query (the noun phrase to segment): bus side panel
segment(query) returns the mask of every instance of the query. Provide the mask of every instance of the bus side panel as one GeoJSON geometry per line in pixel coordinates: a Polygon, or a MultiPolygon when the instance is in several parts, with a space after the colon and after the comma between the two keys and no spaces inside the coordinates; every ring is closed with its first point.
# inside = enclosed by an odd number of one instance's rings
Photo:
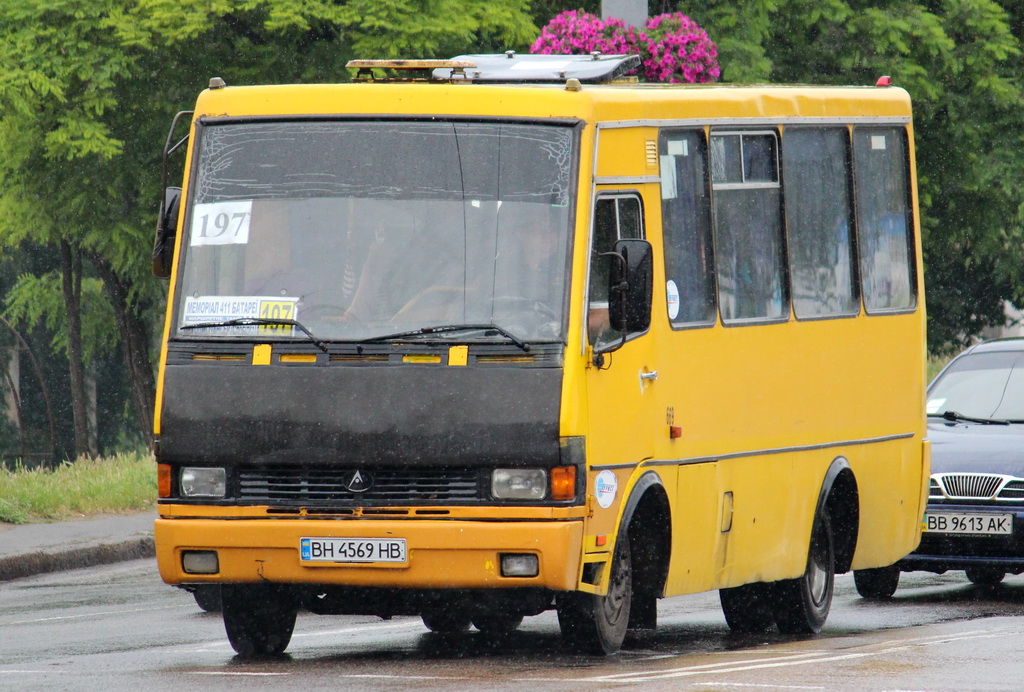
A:
{"type": "Polygon", "coordinates": [[[860,536],[852,565],[852,569],[864,569],[893,564],[916,547],[921,538],[921,523],[927,491],[927,482],[920,481],[922,462],[925,469],[924,479],[928,479],[929,445],[914,438],[882,445],[864,446],[849,454],[858,481],[860,496],[860,536]],[[916,516],[916,521],[896,520],[916,516]],[[919,492],[914,494],[909,491],[917,486],[919,492]]]}
{"type": "Polygon", "coordinates": [[[666,596],[705,591],[715,588],[727,557],[728,535],[723,529],[732,519],[732,513],[721,488],[717,462],[680,466],[674,494],[669,496],[673,519],[672,551],[666,596]]]}

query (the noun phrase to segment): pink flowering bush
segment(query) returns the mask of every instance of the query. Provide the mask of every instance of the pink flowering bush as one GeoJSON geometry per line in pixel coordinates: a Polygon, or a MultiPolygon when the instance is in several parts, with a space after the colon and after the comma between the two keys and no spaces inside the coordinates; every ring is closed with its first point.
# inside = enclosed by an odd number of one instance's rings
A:
{"type": "Polygon", "coordinates": [[[588,54],[595,51],[605,54],[638,54],[642,59],[641,79],[652,82],[703,83],[716,80],[721,75],[717,59],[717,47],[702,28],[683,13],[662,14],[648,19],[643,30],[625,24],[623,20],[615,18],[605,20],[584,11],[564,11],[551,20],[531,47],[529,52],[537,54],[588,54]]]}

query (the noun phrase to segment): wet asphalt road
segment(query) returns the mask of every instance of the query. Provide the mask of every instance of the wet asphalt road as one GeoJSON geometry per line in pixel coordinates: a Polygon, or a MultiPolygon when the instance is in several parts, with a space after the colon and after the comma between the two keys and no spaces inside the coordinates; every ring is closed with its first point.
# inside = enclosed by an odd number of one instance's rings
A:
{"type": "Polygon", "coordinates": [[[520,631],[498,643],[473,632],[450,639],[427,633],[418,619],[300,615],[287,655],[278,660],[257,662],[239,660],[228,645],[219,615],[202,613],[188,593],[161,584],[152,561],[142,560],[0,583],[0,690],[55,690],[329,689],[340,690],[594,690],[617,689],[723,691],[791,690],[910,691],[1024,690],[1024,576],[1010,577],[999,588],[983,589],[968,584],[961,573],[904,575],[897,596],[890,602],[871,602],[858,598],[850,575],[838,577],[836,597],[825,632],[817,637],[787,637],[775,634],[732,636],[726,628],[715,592],[660,601],[658,631],[633,642],[619,655],[603,659],[563,653],[553,612],[527,619],[520,631]]]}

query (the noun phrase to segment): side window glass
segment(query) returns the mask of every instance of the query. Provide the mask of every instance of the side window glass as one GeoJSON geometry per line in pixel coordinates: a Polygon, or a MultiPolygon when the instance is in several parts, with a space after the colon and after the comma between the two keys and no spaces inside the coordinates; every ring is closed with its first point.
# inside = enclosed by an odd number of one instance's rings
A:
{"type": "MultiPolygon", "coordinates": [[[[714,324],[716,314],[710,195],[707,166],[707,149],[703,130],[664,130],[660,133],[659,144],[663,233],[665,248],[666,297],[670,322],[673,327],[714,324]]],[[[738,151],[739,137],[730,140],[736,150],[735,155],[721,162],[723,166],[731,162],[737,169],[734,178],[741,180],[738,151]]],[[[723,170],[720,177],[727,178],[729,174],[723,170]]]]}
{"type": "Polygon", "coordinates": [[[784,187],[793,308],[797,318],[812,318],[828,316],[855,315],[859,310],[851,229],[849,139],[848,128],[787,128],[783,134],[784,187]]]}
{"type": "Polygon", "coordinates": [[[781,217],[781,190],[779,182],[777,136],[775,132],[713,132],[711,139],[711,156],[715,219],[715,255],[719,305],[723,323],[736,323],[755,320],[785,320],[789,310],[787,287],[784,278],[785,255],[781,217]]]}
{"type": "Polygon", "coordinates": [[[910,211],[908,158],[905,129],[893,127],[854,127],[854,162],[857,222],[863,299],[867,312],[876,311],[911,309],[916,305],[912,247],[912,220],[910,211]]]}
{"type": "Polygon", "coordinates": [[[612,258],[600,255],[612,251],[615,242],[620,239],[629,238],[644,239],[642,211],[639,197],[635,195],[607,195],[599,197],[595,205],[593,239],[590,258],[588,319],[588,336],[591,346],[599,346],[613,342],[621,338],[621,334],[610,327],[608,312],[609,302],[608,291],[612,258]]]}

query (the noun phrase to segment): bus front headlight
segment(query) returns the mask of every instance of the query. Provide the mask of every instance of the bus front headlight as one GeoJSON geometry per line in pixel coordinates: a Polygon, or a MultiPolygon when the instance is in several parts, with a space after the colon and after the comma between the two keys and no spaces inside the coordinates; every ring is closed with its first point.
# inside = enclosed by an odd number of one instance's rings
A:
{"type": "Polygon", "coordinates": [[[493,499],[530,500],[543,500],[547,494],[547,475],[544,469],[495,469],[492,473],[492,484],[491,491],[493,499]]]}
{"type": "Polygon", "coordinates": [[[226,493],[226,472],[224,468],[189,467],[181,468],[180,483],[180,492],[183,497],[194,498],[224,498],[226,493]]]}

